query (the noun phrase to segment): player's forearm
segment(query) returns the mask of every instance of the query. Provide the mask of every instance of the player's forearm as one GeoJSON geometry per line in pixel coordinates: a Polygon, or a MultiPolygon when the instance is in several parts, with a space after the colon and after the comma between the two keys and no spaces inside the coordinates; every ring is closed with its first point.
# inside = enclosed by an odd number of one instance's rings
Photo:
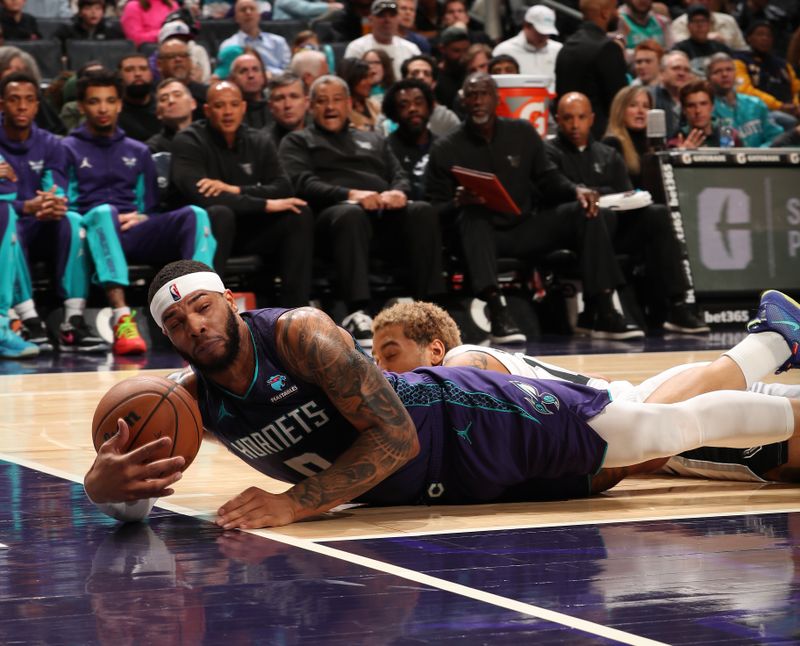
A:
{"type": "Polygon", "coordinates": [[[356,498],[376,486],[419,454],[418,435],[412,423],[405,427],[389,430],[382,428],[372,428],[362,432],[358,440],[328,469],[299,483],[286,492],[296,505],[295,520],[317,515],[356,498]]]}

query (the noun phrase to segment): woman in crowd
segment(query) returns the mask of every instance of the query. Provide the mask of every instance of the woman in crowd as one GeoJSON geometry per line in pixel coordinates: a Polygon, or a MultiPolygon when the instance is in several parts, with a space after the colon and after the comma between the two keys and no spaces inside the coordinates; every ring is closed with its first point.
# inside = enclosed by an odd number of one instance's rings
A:
{"type": "Polygon", "coordinates": [[[392,86],[396,81],[391,58],[382,50],[377,49],[367,50],[361,59],[369,65],[369,77],[371,86],[370,95],[375,98],[378,102],[382,102],[383,96],[388,88],[392,86]]]}
{"type": "Polygon", "coordinates": [[[633,184],[636,188],[644,188],[642,184],[642,156],[647,150],[647,139],[646,132],[648,111],[653,108],[651,94],[643,86],[628,86],[619,91],[614,98],[611,105],[608,125],[603,142],[617,149],[623,157],[633,184]]]}
{"type": "Polygon", "coordinates": [[[125,5],[120,18],[120,23],[126,38],[134,42],[137,47],[143,43],[154,43],[158,41],[159,32],[168,15],[179,8],[170,0],[129,0],[125,5]]]}
{"type": "Polygon", "coordinates": [[[351,125],[355,129],[372,131],[380,129],[384,118],[381,113],[380,104],[371,95],[370,66],[363,60],[356,58],[346,58],[341,60],[337,68],[337,75],[347,83],[350,92],[352,103],[352,109],[349,117],[351,125]]]}

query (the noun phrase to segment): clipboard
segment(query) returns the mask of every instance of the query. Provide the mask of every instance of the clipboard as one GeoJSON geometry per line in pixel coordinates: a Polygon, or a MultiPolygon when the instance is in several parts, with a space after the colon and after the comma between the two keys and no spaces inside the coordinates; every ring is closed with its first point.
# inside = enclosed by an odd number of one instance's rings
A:
{"type": "Polygon", "coordinates": [[[504,187],[495,174],[478,171],[459,166],[452,166],[451,171],[459,184],[485,200],[485,206],[490,209],[502,213],[510,213],[517,216],[521,215],[521,211],[504,187]]]}

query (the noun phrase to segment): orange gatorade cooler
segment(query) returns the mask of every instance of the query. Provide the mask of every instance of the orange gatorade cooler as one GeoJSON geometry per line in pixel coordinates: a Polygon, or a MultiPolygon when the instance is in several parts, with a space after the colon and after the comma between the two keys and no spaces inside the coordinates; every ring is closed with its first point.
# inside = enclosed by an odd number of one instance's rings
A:
{"type": "Polygon", "coordinates": [[[549,95],[547,87],[551,80],[543,76],[523,75],[494,75],[493,78],[498,85],[499,97],[499,102],[496,110],[497,116],[529,120],[543,138],[547,134],[548,112],[548,106],[547,102],[549,95]]]}

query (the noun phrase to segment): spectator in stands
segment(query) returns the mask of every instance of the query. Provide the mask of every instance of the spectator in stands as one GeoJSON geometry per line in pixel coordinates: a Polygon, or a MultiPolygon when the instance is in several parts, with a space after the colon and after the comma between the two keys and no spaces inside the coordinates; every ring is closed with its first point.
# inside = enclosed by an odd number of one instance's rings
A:
{"type": "Polygon", "coordinates": [[[276,21],[289,20],[299,20],[307,22],[326,18],[333,12],[343,9],[344,4],[340,2],[321,0],[275,0],[273,8],[272,19],[276,21]]]}
{"type": "Polygon", "coordinates": [[[156,105],[154,93],[153,76],[146,57],[142,54],[132,54],[126,56],[119,61],[118,69],[123,88],[123,98],[122,109],[118,119],[120,127],[124,130],[126,135],[142,142],[146,141],[160,130],[161,125],[156,116],[156,105]]]}
{"type": "Polygon", "coordinates": [[[192,80],[191,76],[192,68],[190,52],[188,43],[178,38],[169,38],[160,44],[157,51],[157,65],[161,79],[176,79],[180,81],[188,88],[198,107],[194,116],[195,120],[203,117],[201,106],[205,104],[208,88],[206,84],[192,80]]]}
{"type": "MultiPolygon", "coordinates": [[[[712,0],[689,0],[686,4],[703,4],[711,13],[711,20],[709,38],[724,44],[733,50],[744,50],[746,46],[742,33],[734,18],[729,14],[713,11],[712,0]]],[[[673,20],[670,29],[673,42],[677,43],[689,38],[688,23],[688,15],[684,14],[673,20]]]]}
{"type": "Polygon", "coordinates": [[[498,91],[494,81],[488,74],[475,74],[466,79],[462,90],[467,119],[460,129],[435,143],[431,150],[425,179],[427,196],[443,218],[461,213],[458,223],[461,245],[473,292],[488,304],[492,343],[525,342],[525,336],[510,314],[499,288],[497,277],[497,255],[539,260],[547,252],[565,247],[575,250],[579,255],[586,308],[580,321],[589,333],[610,338],[628,338],[642,335],[641,330],[629,329],[612,305],[612,291],[624,284],[604,217],[598,217],[597,194],[572,183],[547,160],[542,139],[527,120],[496,118],[498,91]],[[457,185],[451,169],[455,164],[474,170],[494,173],[521,212],[521,216],[489,210],[477,195],[457,185]],[[544,209],[533,193],[533,185],[542,197],[555,207],[544,209]]]}
{"type": "Polygon", "coordinates": [[[193,259],[212,265],[216,246],[207,213],[200,208],[189,206],[167,213],[153,213],[158,200],[154,162],[146,146],[125,136],[116,124],[122,108],[122,90],[119,76],[107,71],[99,71],[81,78],[78,85],[78,101],[87,121],[63,140],[67,158],[66,175],[71,178],[70,208],[82,214],[87,243],[95,266],[97,280],[105,290],[112,311],[113,351],[117,355],[137,354],[146,351],[146,345],[138,330],[135,315],[126,304],[124,288],[128,285],[128,262],[158,265],[180,258],[193,259]]]}
{"type": "Polygon", "coordinates": [[[312,30],[302,30],[296,34],[291,44],[292,57],[299,52],[308,50],[313,51],[320,51],[321,47],[318,35],[312,30]]]}
{"type": "Polygon", "coordinates": [[[187,86],[179,79],[167,78],[159,83],[156,89],[156,115],[163,125],[161,131],[149,138],[146,143],[151,153],[171,152],[172,141],[177,133],[192,124],[196,103],[187,86]]]}
{"type": "Polygon", "coordinates": [[[296,53],[293,57],[289,67],[289,71],[302,79],[308,89],[316,79],[330,73],[327,58],[323,53],[318,51],[307,50],[296,53]]]}
{"type": "Polygon", "coordinates": [[[474,43],[466,51],[462,60],[462,64],[467,75],[478,72],[488,73],[488,64],[491,57],[491,48],[487,45],[483,43],[474,43]]]}
{"type": "Polygon", "coordinates": [[[488,45],[492,44],[491,40],[484,31],[482,24],[469,16],[466,0],[445,0],[442,4],[440,24],[440,29],[445,30],[452,27],[465,30],[468,35],[470,43],[483,43],[488,45]]]}
{"type": "Polygon", "coordinates": [[[775,138],[784,130],[771,119],[766,105],[760,98],[735,92],[736,78],[734,61],[727,54],[721,53],[713,56],[709,60],[707,68],[707,76],[715,96],[713,116],[718,120],[720,127],[729,126],[735,130],[744,147],[768,147],[775,138]]]}
{"type": "Polygon", "coordinates": [[[331,26],[336,35],[335,40],[341,42],[350,42],[364,35],[369,29],[369,19],[372,0],[349,0],[345,4],[344,10],[335,12],[331,18],[331,26]]]}
{"type": "Polygon", "coordinates": [[[398,125],[397,129],[389,135],[388,141],[393,153],[408,176],[411,186],[409,198],[416,201],[425,199],[424,177],[429,157],[429,151],[435,137],[428,126],[430,117],[435,105],[433,93],[429,85],[418,79],[404,79],[392,86],[384,98],[383,108],[386,116],[398,125]]]}
{"type": "Polygon", "coordinates": [[[746,52],[739,52],[735,61],[737,92],[761,98],[772,113],[772,118],[785,130],[791,130],[797,125],[800,114],[800,82],[792,66],[774,53],[773,26],[767,21],[753,21],[747,30],[747,41],[751,49],[746,52]]]}
{"type": "MultiPolygon", "coordinates": [[[[66,189],[67,185],[65,152],[59,139],[51,133],[39,129],[34,122],[39,105],[38,85],[33,77],[22,73],[15,73],[5,77],[0,83],[0,108],[3,118],[0,134],[0,154],[5,163],[10,164],[16,179],[16,195],[11,205],[18,216],[17,233],[28,262],[42,260],[53,261],[57,292],[64,304],[64,318],[59,328],[58,347],[63,352],[91,352],[108,350],[108,345],[86,324],[83,315],[89,290],[90,269],[81,230],[81,219],[77,213],[67,211],[66,189]]],[[[14,308],[21,320],[23,336],[44,351],[54,349],[47,330],[34,305],[32,288],[28,271],[18,274],[14,308]]]]}
{"type": "MultiPolygon", "coordinates": [[[[21,72],[33,77],[37,82],[38,86],[41,87],[41,74],[34,58],[26,52],[14,46],[0,46],[0,79],[14,72],[21,72]]],[[[56,111],[49,102],[40,100],[36,120],[37,126],[54,134],[61,135],[66,134],[66,130],[56,111]]]]}
{"type": "Polygon", "coordinates": [[[382,49],[391,58],[396,77],[400,77],[402,64],[407,58],[421,53],[419,48],[411,42],[399,36],[399,24],[398,7],[395,0],[374,0],[371,6],[370,24],[372,32],[349,43],[344,54],[344,58],[361,58],[366,51],[374,49],[382,49]]]}
{"type": "Polygon", "coordinates": [[[177,135],[174,141],[171,171],[172,182],[187,201],[201,205],[217,216],[222,212],[235,223],[233,254],[259,254],[281,279],[279,304],[288,307],[308,305],[310,291],[313,242],[313,217],[305,202],[294,197],[291,184],[279,160],[275,147],[266,131],[250,128],[242,123],[246,107],[239,87],[230,82],[220,82],[211,86],[206,107],[207,120],[196,123],[177,135]]]}
{"type": "Polygon", "coordinates": [[[584,20],[579,29],[566,40],[556,59],[556,94],[560,97],[569,92],[577,91],[589,97],[595,114],[593,133],[597,138],[605,131],[611,102],[618,91],[627,85],[627,69],[622,49],[606,36],[606,32],[616,30],[617,20],[616,0],[581,0],[580,7],[584,20]]]}
{"type": "Polygon", "coordinates": [[[705,73],[705,67],[708,60],[713,54],[722,52],[730,54],[731,50],[723,43],[709,38],[711,13],[705,5],[696,4],[690,6],[686,14],[689,38],[675,44],[674,49],[686,53],[690,61],[690,65],[694,73],[702,78],[705,73]]]}
{"type": "Polygon", "coordinates": [[[68,132],[84,122],[84,117],[79,108],[77,100],[77,81],[85,75],[104,68],[101,62],[96,60],[88,62],[81,67],[74,76],[69,79],[65,84],[63,94],[65,101],[61,109],[59,116],[65,127],[68,132]]]}
{"type": "Polygon", "coordinates": [[[387,89],[394,84],[396,80],[391,59],[383,50],[378,49],[369,50],[362,56],[362,60],[369,66],[370,92],[370,96],[380,102],[387,89]]]}
{"type": "Polygon", "coordinates": [[[462,85],[466,74],[463,62],[464,56],[471,44],[467,31],[459,27],[449,27],[441,33],[438,43],[440,57],[438,78],[435,89],[435,95],[438,102],[451,109],[456,105],[458,93],[462,85]]]}
{"type": "Polygon", "coordinates": [[[25,8],[27,13],[37,18],[50,18],[67,19],[73,16],[69,0],[26,0],[25,8]]]}
{"type": "Polygon", "coordinates": [[[351,127],[358,130],[371,131],[380,131],[384,118],[381,112],[380,101],[370,96],[370,72],[368,64],[362,60],[354,58],[343,58],[337,66],[337,75],[347,83],[349,91],[351,107],[348,117],[351,127]]]}
{"type": "Polygon", "coordinates": [[[268,72],[278,74],[288,67],[291,57],[291,52],[288,44],[282,36],[261,31],[259,23],[260,19],[260,14],[255,0],[236,0],[234,19],[240,28],[236,34],[222,42],[220,46],[220,51],[231,46],[236,46],[253,49],[259,54],[268,72]]]}
{"type": "Polygon", "coordinates": [[[665,111],[667,138],[671,139],[677,136],[681,121],[680,89],[693,79],[689,59],[685,52],[679,51],[672,51],[665,54],[661,60],[661,69],[660,82],[649,87],[653,99],[651,107],[657,108],[665,111]]]}
{"type": "Polygon", "coordinates": [[[309,112],[308,88],[299,77],[291,73],[286,73],[273,79],[269,86],[269,108],[275,123],[270,132],[277,147],[284,137],[290,132],[301,130],[311,123],[309,112]]]}
{"type": "Polygon", "coordinates": [[[647,116],[648,111],[653,108],[653,101],[651,93],[645,88],[640,86],[630,86],[620,90],[612,103],[607,129],[602,141],[616,149],[622,154],[633,186],[638,189],[645,189],[642,174],[642,158],[648,151],[648,143],[646,134],[647,116]]]}
{"type": "MultiPolygon", "coordinates": [[[[402,67],[403,79],[416,79],[427,85],[431,91],[435,91],[438,73],[436,62],[432,57],[422,54],[406,60],[402,67]]],[[[459,118],[452,110],[437,102],[434,96],[434,101],[429,111],[430,113],[427,118],[427,128],[436,136],[443,136],[459,127],[461,122],[459,118]]]]}
{"type": "Polygon", "coordinates": [[[493,57],[489,62],[489,74],[496,75],[519,74],[520,70],[519,64],[513,56],[506,54],[500,54],[493,57]]]}
{"type": "Polygon", "coordinates": [[[260,57],[253,52],[240,55],[233,61],[228,79],[238,86],[246,103],[246,111],[244,119],[244,123],[251,128],[259,129],[272,127],[273,121],[265,95],[265,91],[267,83],[267,75],[260,57]]]}
{"type": "Polygon", "coordinates": [[[418,0],[416,12],[415,23],[417,31],[427,39],[434,39],[438,36],[441,19],[443,5],[436,0],[418,0]]]}
{"type": "Polygon", "coordinates": [[[558,31],[555,24],[555,14],[552,9],[543,5],[534,5],[526,11],[521,31],[516,36],[497,45],[493,51],[494,55],[506,54],[514,57],[518,64],[521,73],[544,77],[548,79],[548,89],[552,94],[555,90],[555,72],[556,58],[562,47],[561,43],[551,40],[550,36],[558,36],[558,31]]]}
{"type": "Polygon", "coordinates": [[[177,5],[170,0],[130,0],[125,4],[120,17],[120,23],[126,38],[134,42],[137,47],[143,43],[154,43],[158,41],[159,32],[168,15],[177,9],[177,5]]]}
{"type": "Polygon", "coordinates": [[[662,49],[669,49],[673,43],[670,32],[670,21],[668,17],[653,10],[653,0],[626,0],[619,10],[619,19],[618,29],[625,39],[626,58],[631,59],[638,44],[648,40],[655,41],[662,49]]]}
{"type": "Polygon", "coordinates": [[[204,46],[198,43],[195,39],[199,32],[196,26],[196,21],[185,15],[186,10],[182,9],[169,15],[159,32],[158,39],[159,45],[171,39],[178,39],[187,43],[190,56],[190,79],[195,82],[206,84],[210,81],[211,69],[209,55],[204,46]]]}
{"type": "MultiPolygon", "coordinates": [[[[670,214],[666,206],[653,204],[642,208],[615,213],[616,225],[613,238],[616,252],[631,255],[644,264],[648,287],[647,306],[655,319],[666,312],[666,320],[658,320],[667,331],[689,334],[706,333],[710,329],[701,322],[693,308],[686,303],[686,294],[690,286],[683,270],[679,242],[672,225],[670,214]]],[[[588,99],[579,93],[570,93],[561,98],[557,110],[558,135],[545,143],[548,158],[566,177],[577,185],[589,187],[601,195],[626,192],[633,189],[623,158],[614,148],[594,140],[591,134],[592,110],[588,99]]],[[[708,104],[708,118],[711,113],[711,98],[709,89],[708,104]]]]}
{"type": "Polygon", "coordinates": [[[25,4],[25,0],[0,0],[0,26],[4,41],[14,41],[37,40],[41,39],[36,18],[29,14],[24,12],[25,4]]]}
{"type": "Polygon", "coordinates": [[[336,76],[323,76],[312,85],[310,95],[314,124],[302,130],[288,134],[281,143],[279,154],[300,198],[306,199],[317,214],[317,237],[325,243],[319,249],[333,259],[337,275],[336,295],[346,302],[349,314],[342,323],[361,344],[371,345],[371,319],[366,312],[370,300],[369,263],[371,256],[393,258],[392,267],[400,267],[407,272],[406,283],[413,297],[428,300],[444,291],[439,223],[430,205],[424,202],[408,203],[409,180],[384,138],[376,133],[359,131],[349,128],[347,116],[351,107],[347,84],[336,76]],[[371,253],[373,244],[379,249],[371,253]]]}
{"type": "Polygon", "coordinates": [[[62,51],[66,52],[66,41],[71,40],[117,40],[125,37],[119,25],[108,23],[104,18],[104,0],[78,0],[78,12],[73,16],[70,24],[63,24],[56,30],[54,37],[62,42],[62,51]]]}
{"type": "Polygon", "coordinates": [[[775,42],[775,52],[780,56],[784,56],[787,52],[788,45],[792,37],[793,26],[797,26],[800,10],[795,2],[793,10],[790,4],[771,2],[767,0],[738,0],[732,12],[742,32],[746,34],[753,23],[757,21],[767,21],[772,26],[775,42]]]}
{"type": "Polygon", "coordinates": [[[633,68],[635,77],[632,84],[647,87],[655,86],[659,81],[660,77],[660,66],[664,51],[658,43],[652,40],[646,40],[641,42],[634,48],[633,59],[633,68]]]}
{"type": "Polygon", "coordinates": [[[417,45],[421,52],[429,55],[431,51],[430,41],[421,34],[417,33],[415,23],[417,12],[417,4],[416,0],[397,0],[399,22],[398,35],[407,40],[417,45]]]}
{"type": "Polygon", "coordinates": [[[714,102],[714,94],[708,82],[703,80],[697,80],[689,83],[681,89],[680,97],[686,124],[679,132],[677,138],[669,143],[670,147],[687,150],[696,149],[702,147],[711,147],[716,148],[723,147],[740,146],[741,142],[733,132],[730,142],[722,141],[722,133],[713,116],[714,102]]]}

